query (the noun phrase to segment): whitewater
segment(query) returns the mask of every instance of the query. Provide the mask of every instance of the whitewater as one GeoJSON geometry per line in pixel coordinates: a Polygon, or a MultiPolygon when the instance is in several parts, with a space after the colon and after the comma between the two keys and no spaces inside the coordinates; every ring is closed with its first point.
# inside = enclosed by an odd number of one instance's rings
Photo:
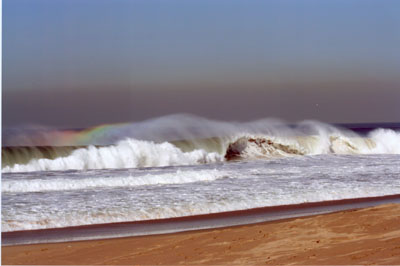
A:
{"type": "Polygon", "coordinates": [[[20,140],[29,140],[19,146],[2,147],[2,232],[9,232],[140,221],[242,210],[264,207],[392,195],[400,194],[400,134],[397,128],[381,128],[374,126],[362,133],[357,131],[313,121],[290,124],[274,119],[266,119],[244,123],[221,122],[187,115],[175,115],[132,124],[112,125],[89,131],[41,131],[38,138],[29,130],[29,137],[13,134],[14,139],[7,139],[8,143],[15,143],[20,140]]]}
{"type": "Polygon", "coordinates": [[[112,145],[102,147],[90,146],[83,148],[70,149],[70,154],[63,156],[57,153],[57,148],[53,147],[53,158],[39,158],[44,156],[39,148],[31,147],[3,152],[6,157],[10,157],[2,168],[2,173],[13,172],[50,171],[71,170],[108,169],[169,166],[178,165],[189,165],[210,163],[230,160],[234,157],[238,159],[276,158],[297,155],[340,154],[400,154],[400,134],[390,129],[376,129],[364,137],[349,133],[339,131],[331,133],[324,131],[316,135],[290,136],[283,137],[271,135],[244,133],[226,137],[207,139],[196,139],[159,143],[128,138],[112,145]],[[193,146],[192,150],[186,151],[188,146],[193,146]],[[22,165],[21,160],[27,162],[22,165]]]}

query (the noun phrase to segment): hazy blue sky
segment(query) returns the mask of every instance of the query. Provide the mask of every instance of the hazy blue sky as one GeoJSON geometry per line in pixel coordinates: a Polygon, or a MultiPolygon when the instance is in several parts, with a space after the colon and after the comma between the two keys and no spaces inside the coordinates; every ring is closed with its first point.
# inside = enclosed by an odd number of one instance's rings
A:
{"type": "Polygon", "coordinates": [[[165,0],[3,0],[3,124],[7,126],[30,123],[68,127],[76,127],[107,123],[133,121],[178,112],[188,112],[212,118],[228,120],[244,120],[265,117],[276,117],[289,120],[316,119],[328,122],[400,122],[400,0],[277,0],[273,1],[165,0]]]}

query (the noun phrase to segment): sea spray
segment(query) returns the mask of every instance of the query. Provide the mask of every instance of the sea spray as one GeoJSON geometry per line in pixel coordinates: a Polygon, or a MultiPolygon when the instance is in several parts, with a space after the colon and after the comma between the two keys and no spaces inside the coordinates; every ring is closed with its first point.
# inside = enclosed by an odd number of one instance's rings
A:
{"type": "MultiPolygon", "coordinates": [[[[130,123],[111,125],[103,125],[89,129],[73,131],[47,131],[41,128],[37,143],[49,146],[31,147],[6,147],[2,149],[2,172],[48,171],[67,170],[107,169],[168,166],[212,163],[232,159],[270,159],[291,156],[327,154],[400,154],[400,133],[390,129],[376,129],[365,135],[359,135],[353,131],[316,121],[305,121],[294,124],[289,124],[276,119],[264,119],[247,122],[222,122],[190,115],[179,114],[166,116],[137,123],[130,123]],[[73,145],[61,147],[57,145],[73,145]]],[[[30,130],[31,137],[26,137],[31,145],[36,143],[35,134],[30,130]]]]}
{"type": "Polygon", "coordinates": [[[217,153],[208,153],[203,150],[194,150],[190,152],[183,152],[175,146],[166,142],[159,144],[152,142],[132,139],[128,139],[119,142],[118,144],[104,147],[100,147],[90,146],[86,148],[80,148],[72,152],[69,156],[52,159],[32,159],[29,163],[24,165],[16,164],[12,166],[7,166],[2,169],[2,172],[22,172],[39,171],[76,170],[99,169],[131,168],[144,167],[153,167],[177,165],[188,165],[222,161],[222,156],[217,153]]]}

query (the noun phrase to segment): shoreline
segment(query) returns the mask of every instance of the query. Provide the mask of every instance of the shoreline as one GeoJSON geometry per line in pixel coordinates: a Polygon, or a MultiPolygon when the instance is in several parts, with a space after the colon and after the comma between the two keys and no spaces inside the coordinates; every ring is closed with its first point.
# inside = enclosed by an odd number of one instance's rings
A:
{"type": "Polygon", "coordinates": [[[236,226],[256,224],[265,222],[278,221],[299,217],[303,217],[369,207],[385,204],[396,203],[400,203],[400,195],[395,195],[337,200],[289,205],[283,205],[217,213],[152,220],[114,223],[76,226],[72,227],[7,232],[2,232],[2,246],[7,246],[29,244],[38,244],[92,240],[116,239],[119,238],[156,235],[221,228],[236,226]]]}
{"type": "Polygon", "coordinates": [[[77,265],[98,264],[154,264],[287,264],[291,263],[300,264],[377,264],[400,264],[400,204],[385,204],[372,207],[345,211],[252,224],[158,235],[153,235],[108,239],[71,242],[7,246],[2,246],[2,264],[73,264],[77,265]]]}

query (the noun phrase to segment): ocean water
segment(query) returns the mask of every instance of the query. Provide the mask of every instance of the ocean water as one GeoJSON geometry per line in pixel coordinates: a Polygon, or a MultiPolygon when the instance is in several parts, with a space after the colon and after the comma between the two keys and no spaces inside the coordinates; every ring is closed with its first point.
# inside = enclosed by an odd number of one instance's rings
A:
{"type": "Polygon", "coordinates": [[[233,123],[213,121],[202,118],[182,115],[155,119],[135,124],[111,125],[84,131],[65,132],[41,131],[39,139],[29,131],[29,137],[12,136],[20,140],[28,140],[29,145],[2,147],[2,231],[7,232],[136,221],[140,221],[242,210],[263,207],[400,194],[400,134],[397,128],[381,128],[377,125],[370,125],[359,132],[314,121],[308,121],[289,125],[277,120],[262,120],[246,123],[233,123]]]}

